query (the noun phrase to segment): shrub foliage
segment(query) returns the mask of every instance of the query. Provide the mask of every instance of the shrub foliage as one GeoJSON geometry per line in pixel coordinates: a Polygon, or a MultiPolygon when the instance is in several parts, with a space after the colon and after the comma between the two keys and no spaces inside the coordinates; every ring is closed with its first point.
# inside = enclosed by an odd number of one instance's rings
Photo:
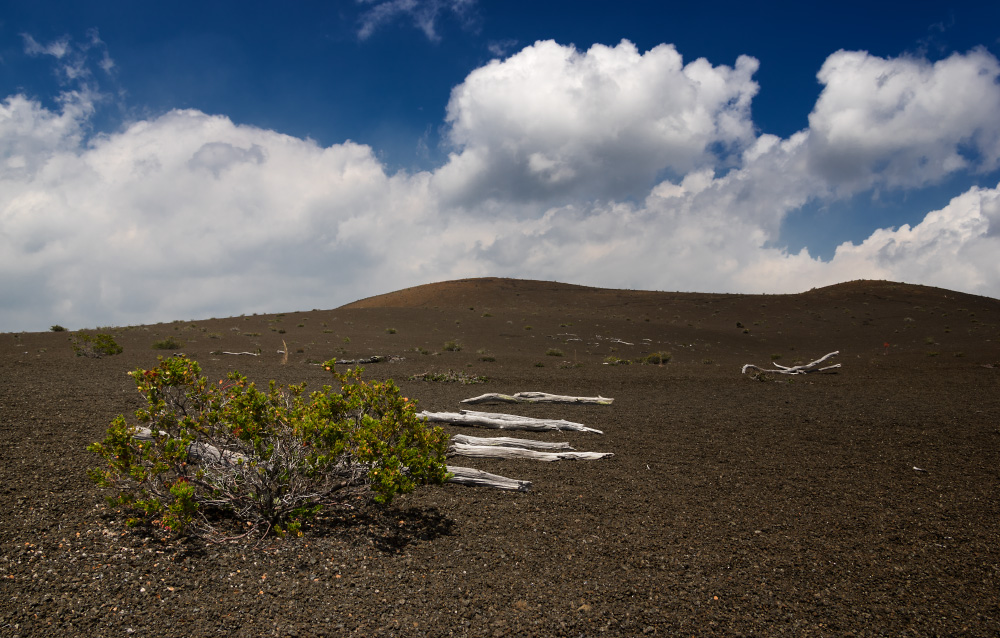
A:
{"type": "Polygon", "coordinates": [[[304,384],[280,387],[273,380],[264,391],[236,371],[214,386],[202,375],[199,364],[182,356],[161,359],[157,368],[130,372],[147,405],[136,413],[137,425],[119,416],[110,425],[105,440],[87,448],[101,457],[104,465],[89,472],[97,484],[118,489],[112,502],[129,510],[132,523],[147,521],[183,535],[210,537],[226,536],[220,524],[228,520],[255,534],[299,532],[300,524],[326,507],[362,493],[380,503],[389,503],[396,494],[412,491],[420,483],[443,483],[448,477],[445,462],[447,437],[440,428],[431,428],[416,417],[416,404],[401,395],[394,382],[362,382],[360,369],[341,374],[333,371],[333,360],[323,364],[341,386],[337,393],[329,385],[307,395],[304,384]]]}
{"type": "Polygon", "coordinates": [[[93,335],[82,333],[78,333],[74,338],[72,345],[73,349],[77,356],[85,356],[98,358],[120,354],[124,350],[114,339],[112,335],[104,333],[100,333],[93,335]]]}

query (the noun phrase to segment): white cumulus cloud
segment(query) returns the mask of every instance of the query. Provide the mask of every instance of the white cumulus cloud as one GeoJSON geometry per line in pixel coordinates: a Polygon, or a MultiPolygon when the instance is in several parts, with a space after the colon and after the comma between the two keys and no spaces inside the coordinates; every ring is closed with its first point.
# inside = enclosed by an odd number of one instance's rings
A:
{"type": "Polygon", "coordinates": [[[792,292],[848,279],[874,276],[1000,296],[1000,187],[969,187],[939,211],[915,210],[913,224],[881,229],[840,246],[828,262],[780,248],[780,228],[787,214],[804,206],[874,187],[916,188],[956,173],[993,170],[997,165],[996,85],[998,61],[980,50],[933,63],[907,58],[885,60],[862,53],[835,52],[819,72],[826,86],[813,111],[809,128],[784,138],[756,133],[750,115],[757,61],[743,55],[732,67],[696,60],[686,63],[671,45],[643,52],[624,42],[581,50],[544,41],[474,71],[452,92],[446,123],[453,154],[435,171],[390,174],[370,146],[348,142],[328,146],[191,110],[176,110],[99,135],[86,135],[98,96],[86,88],[65,91],[54,109],[19,94],[0,102],[0,331],[123,324],[333,306],[402,287],[451,278],[492,275],[552,279],[594,285],[652,289],[751,292],[792,292]]]}
{"type": "Polygon", "coordinates": [[[465,204],[486,198],[527,201],[571,197],[609,199],[642,196],[665,170],[680,175],[724,160],[754,141],[749,105],[759,86],[751,79],[759,64],[752,57],[740,56],[734,67],[714,66],[702,58],[686,64],[673,46],[664,44],[642,54],[627,40],[615,46],[595,45],[585,52],[551,41],[537,42],[503,61],[495,60],[476,70],[452,91],[447,116],[449,141],[457,148],[437,174],[437,183],[446,200],[465,204]]]}
{"type": "Polygon", "coordinates": [[[935,63],[911,57],[887,59],[856,51],[839,51],[828,58],[817,75],[825,86],[809,118],[811,137],[811,162],[815,170],[836,185],[855,190],[881,185],[892,187],[913,187],[936,181],[961,169],[991,171],[1000,166],[1000,62],[983,48],[964,54],[954,54],[935,63]]]}

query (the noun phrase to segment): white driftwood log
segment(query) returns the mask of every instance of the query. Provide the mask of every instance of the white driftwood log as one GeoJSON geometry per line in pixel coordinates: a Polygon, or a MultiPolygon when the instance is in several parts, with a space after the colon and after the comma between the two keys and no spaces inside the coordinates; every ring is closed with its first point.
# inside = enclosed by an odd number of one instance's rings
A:
{"type": "Polygon", "coordinates": [[[743,366],[742,371],[745,374],[748,369],[755,369],[762,372],[794,375],[815,372],[820,372],[841,367],[841,363],[823,367],[816,367],[830,358],[839,354],[838,350],[825,355],[818,359],[807,364],[796,366],[788,367],[775,363],[776,369],[764,369],[752,364],[747,364],[743,366]]]}
{"type": "Polygon", "coordinates": [[[614,399],[599,396],[595,397],[583,397],[556,395],[540,392],[520,392],[513,395],[508,395],[497,393],[490,393],[460,401],[461,403],[472,404],[496,402],[507,403],[548,403],[591,404],[610,405],[614,399]]]}
{"type": "Polygon", "coordinates": [[[248,352],[227,352],[225,351],[220,354],[229,355],[244,356],[260,356],[256,353],[248,352]]]}
{"type": "Polygon", "coordinates": [[[531,482],[507,478],[471,468],[447,466],[447,471],[455,475],[447,481],[449,482],[472,487],[491,487],[497,489],[527,492],[531,487],[531,482]]]}
{"type": "Polygon", "coordinates": [[[449,455],[481,458],[526,459],[548,462],[563,460],[593,460],[607,458],[615,455],[611,453],[566,451],[562,452],[544,452],[525,448],[484,445],[471,445],[459,443],[454,443],[447,448],[449,455]]]}
{"type": "Polygon", "coordinates": [[[545,419],[539,419],[508,414],[480,412],[464,410],[457,413],[441,412],[435,413],[423,411],[416,416],[432,422],[440,422],[458,425],[476,426],[494,429],[502,429],[536,431],[559,431],[566,430],[591,432],[603,434],[600,430],[586,427],[582,424],[563,420],[545,419]]]}
{"type": "Polygon", "coordinates": [[[509,437],[477,437],[460,434],[450,436],[451,443],[459,443],[469,445],[481,445],[537,449],[549,451],[571,451],[575,449],[567,442],[553,442],[539,441],[509,437]]]}
{"type": "MultiPolygon", "coordinates": [[[[531,486],[531,482],[514,479],[488,473],[476,469],[453,466],[447,466],[447,472],[454,474],[447,482],[473,487],[491,487],[497,489],[507,490],[528,491],[531,486]]],[[[190,446],[190,454],[197,459],[206,459],[218,463],[221,459],[231,462],[247,458],[243,455],[231,452],[225,453],[214,446],[208,444],[195,442],[190,446]]],[[[153,438],[151,429],[139,427],[133,438],[150,442],[153,438]]],[[[160,431],[161,435],[166,435],[166,432],[160,431]]]]}

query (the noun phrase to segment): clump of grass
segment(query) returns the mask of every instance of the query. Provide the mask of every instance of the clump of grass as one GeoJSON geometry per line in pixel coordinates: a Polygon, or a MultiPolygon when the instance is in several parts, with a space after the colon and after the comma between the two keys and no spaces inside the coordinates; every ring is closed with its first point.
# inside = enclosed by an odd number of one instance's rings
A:
{"type": "Polygon", "coordinates": [[[397,334],[397,330],[394,328],[386,328],[385,331],[388,334],[397,334]]]}
{"type": "Polygon", "coordinates": [[[609,355],[603,360],[604,365],[609,365],[613,366],[622,365],[627,365],[631,363],[631,360],[621,358],[614,355],[609,355]]]}
{"type": "Polygon", "coordinates": [[[672,356],[671,352],[662,351],[654,352],[638,360],[638,362],[644,364],[661,365],[667,363],[671,360],[672,356]]]}
{"type": "Polygon", "coordinates": [[[457,372],[449,369],[447,372],[427,372],[409,377],[409,381],[418,381],[448,383],[459,383],[464,385],[483,384],[488,382],[488,378],[480,375],[474,375],[463,372],[457,372]]]}
{"type": "Polygon", "coordinates": [[[782,358],[782,355],[779,353],[772,353],[770,356],[771,360],[778,360],[782,358]]]}
{"type": "Polygon", "coordinates": [[[496,360],[495,356],[489,355],[484,355],[479,358],[480,361],[487,362],[495,362],[496,360]]]}
{"type": "Polygon", "coordinates": [[[450,351],[453,352],[462,350],[462,345],[454,340],[450,340],[444,343],[443,349],[446,351],[450,351]]]}
{"type": "Polygon", "coordinates": [[[414,348],[414,351],[420,353],[418,354],[426,355],[430,354],[430,351],[425,348],[418,346],[414,348]]]}
{"type": "Polygon", "coordinates": [[[526,325],[525,327],[524,325],[524,330],[529,331],[533,329],[534,328],[530,325],[526,325]]]}
{"type": "Polygon", "coordinates": [[[551,348],[546,351],[545,355],[550,356],[561,357],[564,356],[563,351],[555,348],[551,348]]]}
{"type": "Polygon", "coordinates": [[[169,350],[175,350],[183,347],[183,343],[175,339],[171,335],[161,341],[155,341],[152,345],[152,349],[169,350]]]}
{"type": "Polygon", "coordinates": [[[544,363],[540,362],[536,362],[534,365],[534,367],[536,367],[540,368],[545,367],[544,363]]]}

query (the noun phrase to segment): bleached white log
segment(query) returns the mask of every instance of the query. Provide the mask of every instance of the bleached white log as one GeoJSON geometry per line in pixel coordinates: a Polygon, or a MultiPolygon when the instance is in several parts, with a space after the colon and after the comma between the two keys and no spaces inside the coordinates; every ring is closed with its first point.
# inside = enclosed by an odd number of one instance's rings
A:
{"type": "Polygon", "coordinates": [[[229,355],[234,355],[239,356],[243,355],[250,356],[259,356],[258,353],[246,352],[227,352],[225,351],[220,354],[229,355]]]}
{"type": "Polygon", "coordinates": [[[563,420],[541,419],[506,414],[490,413],[463,410],[457,413],[443,412],[433,413],[424,410],[416,416],[432,422],[438,422],[505,430],[550,431],[560,431],[564,430],[592,432],[603,435],[602,431],[587,427],[582,424],[563,420]]]}
{"type": "Polygon", "coordinates": [[[532,482],[513,479],[470,468],[451,466],[447,466],[447,471],[455,475],[446,481],[472,487],[491,487],[496,489],[521,491],[526,492],[530,490],[532,482]]]}
{"type": "MultiPolygon", "coordinates": [[[[244,460],[247,458],[242,454],[229,451],[221,451],[216,447],[206,443],[198,442],[193,442],[189,448],[189,452],[195,459],[204,459],[216,463],[222,462],[233,463],[239,460],[244,460]]],[[[136,432],[133,436],[134,439],[146,441],[153,441],[152,431],[148,428],[142,427],[138,427],[136,432]]],[[[162,437],[168,434],[164,431],[159,431],[162,437]]]]}
{"type": "Polygon", "coordinates": [[[497,393],[490,393],[460,401],[461,403],[472,404],[495,402],[516,403],[558,403],[581,404],[593,404],[610,405],[614,399],[599,396],[595,397],[584,397],[557,395],[541,392],[520,392],[513,395],[508,395],[497,393]]]}
{"type": "Polygon", "coordinates": [[[526,459],[548,462],[563,460],[592,460],[608,458],[614,455],[613,453],[585,452],[566,451],[562,452],[545,452],[531,449],[485,445],[471,445],[459,443],[454,443],[447,448],[449,455],[479,458],[526,459]]]}
{"type": "Polygon", "coordinates": [[[803,365],[789,367],[774,363],[775,369],[764,369],[753,364],[747,364],[743,366],[742,371],[745,374],[748,369],[755,369],[766,373],[789,374],[793,375],[824,371],[841,367],[841,363],[823,367],[817,367],[818,365],[832,357],[838,355],[840,351],[835,351],[825,355],[819,359],[803,365]]]}
{"type": "MultiPolygon", "coordinates": [[[[531,482],[518,480],[496,475],[470,468],[447,466],[447,471],[456,475],[445,481],[473,487],[491,487],[497,489],[507,490],[528,491],[531,486],[531,482]]],[[[203,458],[216,463],[224,458],[231,463],[247,457],[241,454],[231,452],[224,454],[216,447],[208,444],[195,442],[191,445],[190,452],[195,458],[203,458]]],[[[133,438],[150,442],[153,438],[151,429],[139,427],[133,438]]],[[[160,435],[167,435],[165,431],[160,431],[160,435]]]]}
{"type": "Polygon", "coordinates": [[[460,443],[468,445],[483,445],[547,450],[550,451],[571,451],[575,449],[567,442],[553,442],[539,441],[509,437],[477,437],[460,434],[450,436],[450,441],[454,443],[460,443]]]}

